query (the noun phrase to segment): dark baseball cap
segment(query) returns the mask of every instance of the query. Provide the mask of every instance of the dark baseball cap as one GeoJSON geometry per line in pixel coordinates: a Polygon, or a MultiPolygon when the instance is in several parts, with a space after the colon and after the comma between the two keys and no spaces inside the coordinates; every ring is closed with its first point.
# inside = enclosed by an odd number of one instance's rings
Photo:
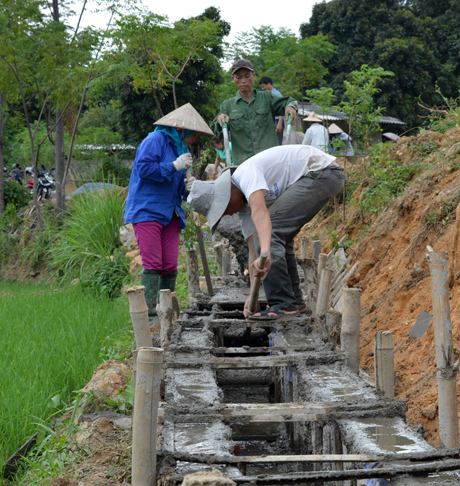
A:
{"type": "Polygon", "coordinates": [[[232,66],[232,75],[238,70],[242,68],[249,69],[247,70],[254,71],[254,68],[252,62],[246,59],[241,59],[236,61],[235,61],[232,66]]]}

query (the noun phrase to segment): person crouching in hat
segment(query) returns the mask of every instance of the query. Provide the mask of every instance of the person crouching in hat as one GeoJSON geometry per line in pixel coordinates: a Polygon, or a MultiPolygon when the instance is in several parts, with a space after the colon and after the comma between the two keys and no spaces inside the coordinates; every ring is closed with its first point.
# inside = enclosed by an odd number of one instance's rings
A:
{"type": "Polygon", "coordinates": [[[196,139],[200,133],[212,136],[214,134],[195,109],[189,103],[170,113],[156,122],[156,129],[147,136],[139,145],[131,174],[125,210],[124,223],[132,223],[142,261],[141,284],[145,286],[145,296],[150,317],[156,315],[156,307],[158,300],[159,290],[164,289],[174,290],[176,281],[180,231],[186,226],[182,202],[188,195],[184,183],[186,175],[185,170],[192,166],[192,158],[188,148],[196,139]]]}
{"type": "Polygon", "coordinates": [[[301,292],[294,250],[294,239],[304,225],[308,222],[342,189],[344,182],[344,171],[335,162],[335,158],[311,146],[299,145],[285,145],[268,149],[250,158],[243,165],[224,169],[216,181],[204,182],[190,178],[185,181],[188,192],[187,205],[193,210],[206,216],[213,233],[222,216],[239,213],[244,237],[248,241],[251,284],[254,276],[265,277],[263,284],[269,307],[263,312],[258,312],[251,316],[246,304],[244,314],[251,319],[277,319],[307,311],[301,292]],[[261,251],[268,251],[265,269],[261,270],[258,265],[261,251]]]}

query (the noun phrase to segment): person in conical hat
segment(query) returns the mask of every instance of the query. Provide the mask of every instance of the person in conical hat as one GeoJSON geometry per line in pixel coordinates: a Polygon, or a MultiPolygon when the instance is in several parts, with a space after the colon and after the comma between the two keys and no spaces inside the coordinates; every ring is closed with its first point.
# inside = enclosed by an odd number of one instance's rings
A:
{"type": "Polygon", "coordinates": [[[353,159],[354,154],[354,150],[352,144],[352,138],[345,132],[339,127],[335,124],[332,124],[329,128],[331,153],[338,157],[345,157],[349,160],[353,159]]]}
{"type": "Polygon", "coordinates": [[[159,290],[164,289],[174,290],[176,281],[180,231],[186,226],[182,202],[188,195],[183,181],[186,177],[185,170],[193,165],[189,147],[200,134],[213,135],[209,127],[191,104],[186,104],[163,117],[155,123],[156,129],[147,136],[138,147],[130,179],[129,188],[125,211],[124,222],[133,224],[134,231],[139,248],[142,261],[141,284],[145,286],[145,296],[150,316],[155,315],[159,290]]]}
{"type": "Polygon", "coordinates": [[[322,120],[318,118],[315,112],[311,112],[308,117],[302,120],[309,123],[310,125],[305,134],[302,144],[312,146],[327,153],[329,145],[329,135],[327,130],[322,124],[322,120]]]}

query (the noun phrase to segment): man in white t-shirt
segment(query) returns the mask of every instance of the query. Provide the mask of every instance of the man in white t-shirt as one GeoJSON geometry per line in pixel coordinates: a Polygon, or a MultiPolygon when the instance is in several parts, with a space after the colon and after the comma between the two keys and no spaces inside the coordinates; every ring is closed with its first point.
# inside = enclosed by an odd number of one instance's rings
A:
{"type": "MultiPolygon", "coordinates": [[[[197,181],[193,177],[186,180],[186,187],[189,192],[187,203],[190,208],[206,216],[213,233],[222,216],[240,213],[243,234],[249,244],[249,268],[253,267],[252,276],[266,277],[263,282],[269,308],[249,318],[271,319],[298,314],[305,306],[299,286],[300,281],[294,251],[294,239],[302,227],[316,215],[324,205],[341,190],[344,182],[343,169],[334,163],[335,158],[311,146],[299,145],[286,145],[271,148],[253,156],[236,168],[224,169],[216,181],[209,182],[197,181]],[[256,256],[262,251],[268,251],[266,266],[262,271],[258,266],[259,260],[256,256]]],[[[245,316],[250,312],[245,308],[245,316]]]]}

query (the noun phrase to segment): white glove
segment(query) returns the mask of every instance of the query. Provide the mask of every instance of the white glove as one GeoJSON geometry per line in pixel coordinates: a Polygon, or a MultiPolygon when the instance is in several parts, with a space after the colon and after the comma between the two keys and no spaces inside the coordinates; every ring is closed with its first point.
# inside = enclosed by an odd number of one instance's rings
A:
{"type": "Polygon", "coordinates": [[[187,191],[187,192],[191,192],[192,187],[194,182],[195,182],[196,178],[192,176],[189,178],[185,179],[185,187],[187,191]]]}
{"type": "Polygon", "coordinates": [[[192,155],[189,153],[185,153],[178,157],[173,163],[177,171],[184,170],[191,167],[193,162],[192,155]]]}

